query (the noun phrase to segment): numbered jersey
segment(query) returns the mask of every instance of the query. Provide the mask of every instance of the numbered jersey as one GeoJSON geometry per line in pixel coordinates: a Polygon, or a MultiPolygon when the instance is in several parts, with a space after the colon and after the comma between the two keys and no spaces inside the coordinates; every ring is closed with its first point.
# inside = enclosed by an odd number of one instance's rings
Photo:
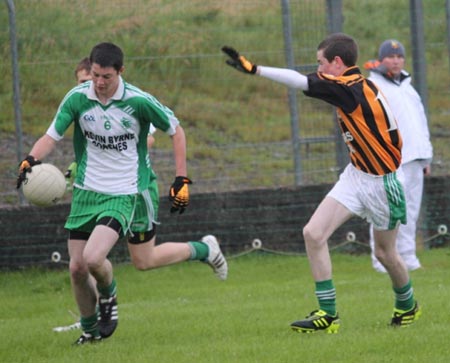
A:
{"type": "Polygon", "coordinates": [[[154,97],[127,83],[120,79],[119,87],[107,105],[102,105],[95,94],[93,82],[86,82],[72,89],[65,97],[59,107],[54,119],[46,133],[56,140],[60,140],[70,125],[74,124],[73,141],[76,161],[78,165],[77,173],[74,185],[79,188],[112,195],[133,194],[140,192],[148,188],[150,177],[152,172],[147,147],[147,138],[151,125],[171,135],[175,134],[178,121],[171,110],[159,103],[154,97]]]}
{"type": "Polygon", "coordinates": [[[304,91],[305,95],[323,100],[337,107],[337,113],[342,135],[349,149],[351,163],[358,169],[366,173],[374,175],[384,175],[395,171],[400,166],[402,141],[395,119],[383,95],[375,85],[361,74],[359,68],[355,66],[350,68],[339,77],[318,73],[308,74],[308,91],[304,91]]]}

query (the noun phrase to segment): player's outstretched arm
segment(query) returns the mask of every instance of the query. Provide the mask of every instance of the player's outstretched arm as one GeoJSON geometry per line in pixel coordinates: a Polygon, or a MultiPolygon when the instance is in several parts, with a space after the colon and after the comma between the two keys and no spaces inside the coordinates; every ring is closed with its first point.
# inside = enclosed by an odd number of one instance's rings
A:
{"type": "Polygon", "coordinates": [[[260,76],[285,85],[291,88],[304,90],[308,90],[308,80],[306,76],[292,69],[284,68],[279,68],[264,66],[258,66],[247,60],[244,56],[240,55],[238,51],[231,47],[227,46],[223,46],[222,51],[230,57],[226,61],[227,64],[244,73],[251,74],[256,74],[260,76]]]}

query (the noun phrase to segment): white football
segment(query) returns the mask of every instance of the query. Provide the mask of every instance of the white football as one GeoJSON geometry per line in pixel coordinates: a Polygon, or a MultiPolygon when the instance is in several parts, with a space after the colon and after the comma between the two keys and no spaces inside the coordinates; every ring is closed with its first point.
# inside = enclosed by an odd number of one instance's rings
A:
{"type": "Polygon", "coordinates": [[[58,168],[51,164],[47,163],[41,163],[43,164],[34,165],[31,172],[26,172],[26,178],[22,185],[24,197],[32,204],[39,206],[48,206],[56,204],[64,195],[66,188],[66,181],[64,175],[58,168]]]}

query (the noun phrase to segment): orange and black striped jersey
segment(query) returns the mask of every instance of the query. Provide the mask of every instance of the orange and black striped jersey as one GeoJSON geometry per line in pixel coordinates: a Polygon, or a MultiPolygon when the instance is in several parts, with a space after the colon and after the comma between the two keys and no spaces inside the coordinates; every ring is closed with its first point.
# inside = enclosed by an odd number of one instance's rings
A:
{"type": "Polygon", "coordinates": [[[373,83],[362,75],[358,67],[354,66],[347,69],[342,75],[337,77],[321,73],[313,73],[308,75],[308,91],[303,91],[305,95],[323,100],[337,107],[337,113],[342,135],[349,149],[351,163],[358,169],[366,173],[374,175],[383,175],[396,171],[401,162],[401,154],[402,140],[394,117],[383,95],[373,83]]]}

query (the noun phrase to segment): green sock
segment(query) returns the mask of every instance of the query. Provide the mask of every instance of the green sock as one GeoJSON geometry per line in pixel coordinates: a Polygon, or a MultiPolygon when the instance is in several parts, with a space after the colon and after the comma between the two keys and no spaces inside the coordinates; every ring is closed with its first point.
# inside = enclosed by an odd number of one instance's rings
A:
{"type": "Polygon", "coordinates": [[[97,286],[97,289],[101,297],[110,297],[116,295],[117,291],[117,288],[115,279],[113,278],[112,282],[109,286],[105,287],[97,286]]]}
{"type": "Polygon", "coordinates": [[[401,288],[397,288],[393,287],[393,288],[395,295],[395,308],[398,309],[406,311],[411,310],[414,306],[414,297],[413,290],[411,282],[411,280],[409,280],[407,284],[401,288]]]}
{"type": "Polygon", "coordinates": [[[82,317],[80,318],[80,322],[82,330],[86,333],[88,333],[94,336],[98,336],[100,335],[98,327],[98,316],[96,312],[94,315],[87,317],[82,317]]]}
{"type": "Polygon", "coordinates": [[[315,293],[319,303],[319,308],[324,311],[329,315],[336,316],[336,291],[332,280],[317,281],[315,284],[316,288],[315,293]]]}
{"type": "Polygon", "coordinates": [[[201,242],[191,241],[193,242],[188,242],[191,252],[190,260],[206,260],[209,254],[209,249],[208,245],[202,242],[201,242]]]}

